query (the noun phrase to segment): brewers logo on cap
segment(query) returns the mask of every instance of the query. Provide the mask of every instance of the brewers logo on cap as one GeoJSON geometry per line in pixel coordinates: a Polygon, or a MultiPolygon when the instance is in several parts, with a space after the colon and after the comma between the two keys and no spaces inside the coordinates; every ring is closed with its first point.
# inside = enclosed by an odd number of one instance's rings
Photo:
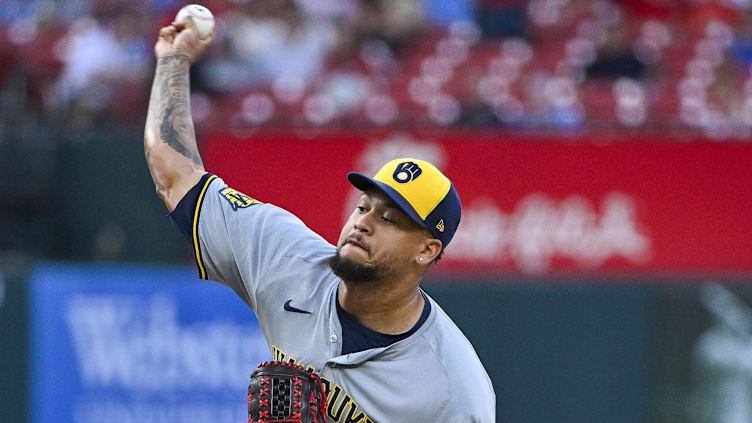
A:
{"type": "Polygon", "coordinates": [[[429,231],[436,238],[442,241],[442,246],[446,247],[452,238],[459,224],[461,216],[461,205],[459,197],[451,181],[429,162],[412,158],[401,158],[389,162],[380,169],[373,178],[357,172],[348,172],[348,180],[357,188],[363,190],[375,188],[384,193],[418,224],[429,231]]]}
{"type": "Polygon", "coordinates": [[[393,178],[396,182],[401,183],[405,183],[409,182],[418,178],[422,172],[422,170],[416,163],[409,161],[398,164],[393,174],[393,178]]]}

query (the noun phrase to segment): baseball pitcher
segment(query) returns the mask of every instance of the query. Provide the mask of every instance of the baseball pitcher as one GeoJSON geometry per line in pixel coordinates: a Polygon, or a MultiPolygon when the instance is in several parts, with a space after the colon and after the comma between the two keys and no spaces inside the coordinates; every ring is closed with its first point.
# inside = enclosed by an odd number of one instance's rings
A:
{"type": "Polygon", "coordinates": [[[420,289],[419,282],[432,262],[437,261],[453,237],[460,220],[461,202],[452,182],[430,163],[409,157],[388,162],[374,177],[352,172],[346,176],[362,193],[335,246],[328,243],[287,211],[238,192],[204,169],[196,143],[189,102],[189,68],[213,40],[212,36],[200,40],[191,19],[162,28],[155,49],[157,62],[145,129],[145,157],[159,197],[164,201],[174,222],[191,238],[200,277],[220,282],[234,290],[256,314],[275,361],[298,364],[321,379],[326,395],[326,417],[329,422],[433,423],[442,422],[495,422],[495,395],[490,379],[470,343],[435,301],[420,289]]]}

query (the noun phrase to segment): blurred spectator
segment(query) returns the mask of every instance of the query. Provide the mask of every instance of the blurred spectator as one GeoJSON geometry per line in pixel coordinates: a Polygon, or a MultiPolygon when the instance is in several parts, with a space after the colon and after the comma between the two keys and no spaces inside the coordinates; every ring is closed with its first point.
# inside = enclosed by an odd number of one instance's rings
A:
{"type": "MultiPolygon", "coordinates": [[[[204,128],[235,122],[246,125],[339,125],[426,121],[440,126],[501,124],[519,128],[603,128],[628,126],[639,129],[678,120],[682,130],[702,131],[716,139],[737,138],[752,130],[752,94],[748,69],[731,66],[725,59],[726,52],[746,66],[752,56],[747,26],[741,21],[752,0],[722,0],[685,3],[677,0],[529,0],[213,0],[210,5],[217,19],[216,43],[192,71],[196,115],[204,128]],[[625,98],[621,89],[599,90],[598,83],[615,84],[623,77],[638,83],[625,98]],[[385,110],[384,118],[372,119],[375,110],[385,110]],[[639,118],[622,119],[627,108],[639,118]],[[636,98],[641,107],[629,106],[636,98]]],[[[6,121],[32,110],[69,127],[107,120],[134,126],[142,125],[153,66],[152,47],[159,27],[169,23],[184,2],[177,0],[0,0],[0,88],[5,103],[17,110],[5,110],[6,121]]]]}
{"type": "Polygon", "coordinates": [[[586,68],[587,76],[594,78],[609,78],[628,77],[634,79],[640,79],[644,74],[646,66],[636,56],[629,43],[629,33],[630,27],[616,24],[610,27],[607,31],[607,36],[605,44],[599,49],[596,60],[586,68]]]}
{"type": "Polygon", "coordinates": [[[227,48],[223,54],[204,66],[202,78],[213,89],[220,92],[230,92],[270,84],[277,76],[286,76],[309,82],[321,73],[324,67],[326,56],[337,40],[336,29],[327,18],[323,8],[315,9],[322,14],[315,18],[302,14],[299,4],[291,0],[269,2],[252,2],[243,10],[229,13],[224,17],[227,22],[227,48]]]}
{"type": "Polygon", "coordinates": [[[55,88],[53,104],[58,108],[63,109],[72,105],[75,110],[82,113],[94,113],[107,110],[118,97],[123,86],[146,83],[150,59],[150,47],[146,45],[143,35],[146,28],[142,23],[142,17],[125,9],[116,9],[106,14],[97,14],[94,18],[82,17],[73,22],[68,32],[55,48],[65,66],[55,88]]]}

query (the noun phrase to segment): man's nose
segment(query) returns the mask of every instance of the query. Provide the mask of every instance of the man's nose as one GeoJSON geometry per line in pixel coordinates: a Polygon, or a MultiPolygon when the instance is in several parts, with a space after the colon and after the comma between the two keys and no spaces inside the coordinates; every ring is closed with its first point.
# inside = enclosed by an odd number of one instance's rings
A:
{"type": "Polygon", "coordinates": [[[354,222],[354,226],[356,230],[367,233],[370,233],[372,229],[372,220],[371,211],[366,213],[362,214],[357,217],[354,222]]]}

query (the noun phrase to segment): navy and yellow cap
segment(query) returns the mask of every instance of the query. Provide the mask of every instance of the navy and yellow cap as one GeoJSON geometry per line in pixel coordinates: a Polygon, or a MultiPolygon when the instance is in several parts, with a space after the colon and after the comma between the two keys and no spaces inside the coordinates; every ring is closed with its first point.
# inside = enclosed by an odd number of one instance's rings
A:
{"type": "Polygon", "coordinates": [[[451,181],[434,166],[428,162],[412,158],[402,158],[390,161],[379,170],[373,178],[357,172],[350,172],[347,176],[352,185],[361,190],[377,189],[386,195],[403,211],[419,225],[429,231],[433,236],[441,241],[443,248],[447,246],[455,234],[461,218],[461,203],[458,195],[451,181]]]}

